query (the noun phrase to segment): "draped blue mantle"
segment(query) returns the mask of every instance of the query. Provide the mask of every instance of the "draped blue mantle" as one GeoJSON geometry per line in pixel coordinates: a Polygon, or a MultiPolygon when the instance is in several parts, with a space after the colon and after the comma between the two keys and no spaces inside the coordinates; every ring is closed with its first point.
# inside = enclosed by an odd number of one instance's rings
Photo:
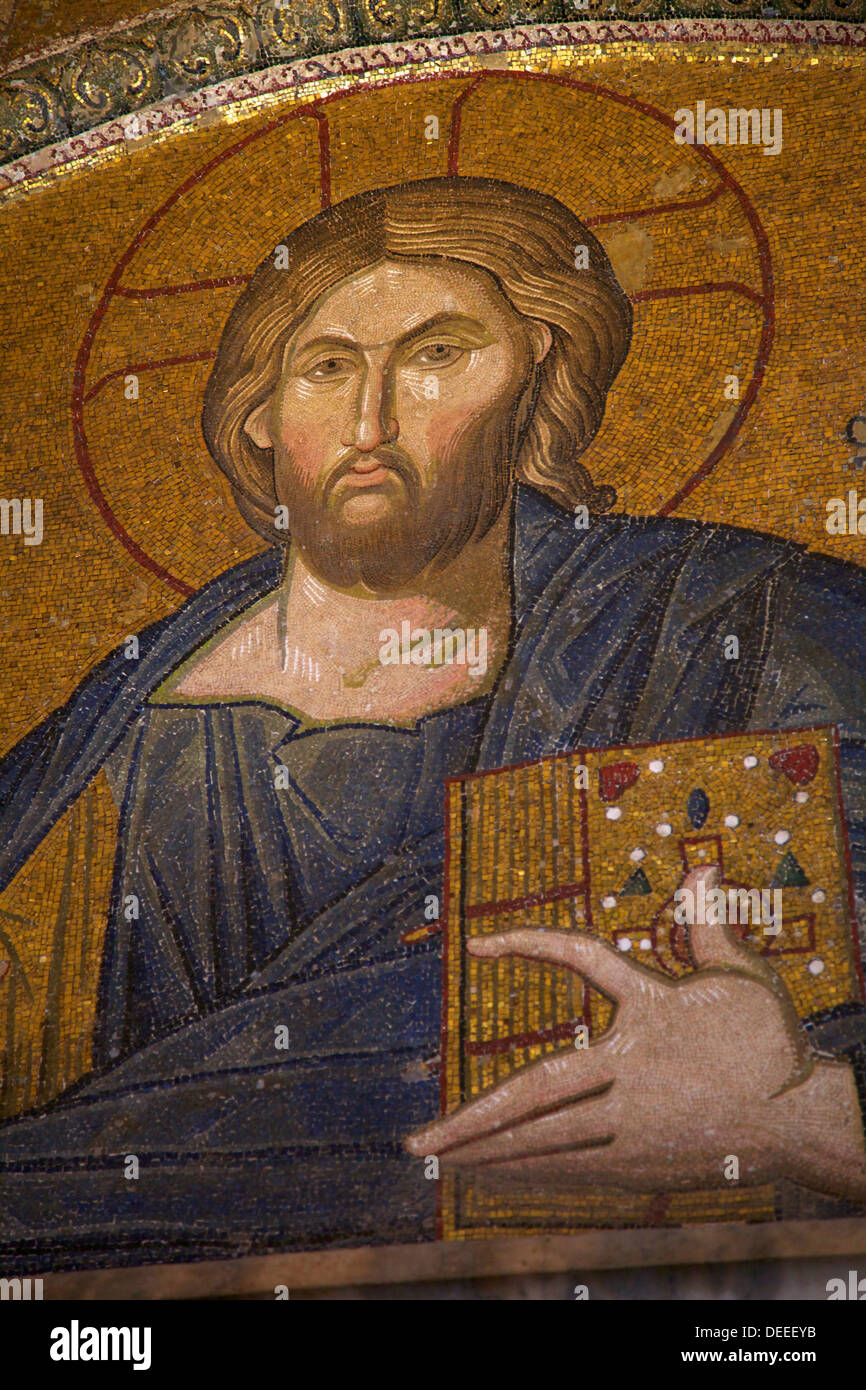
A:
{"type": "MultiPolygon", "coordinates": [[[[21,1117],[0,1129],[0,1267],[5,1272],[303,1247],[434,1239],[435,1185],[402,1149],[402,1136],[437,1113],[441,970],[439,938],[402,939],[424,920],[424,902],[442,881],[443,829],[439,822],[415,838],[404,834],[316,909],[295,914],[294,927],[221,996],[203,994],[160,1027],[138,1036],[128,1025],[129,996],[120,985],[122,868],[118,872],[103,975],[99,1023],[99,1069],[40,1113],[21,1117]],[[122,1177],[126,1153],[139,1159],[139,1179],[122,1177]],[[288,1026],[289,1048],[274,1052],[275,1027],[288,1026]]],[[[588,531],[575,530],[572,517],[531,489],[521,488],[514,510],[514,633],[509,655],[462,766],[489,769],[586,745],[600,746],[829,722],[840,729],[843,791],[857,891],[866,898],[866,574],[855,566],[806,553],[797,545],[737,528],[668,519],[596,518],[588,531]],[[739,660],[725,660],[725,637],[739,639],[739,660]]],[[[88,676],[70,700],[17,746],[0,765],[0,888],[9,882],[69,805],[144,725],[154,690],[188,655],[279,581],[278,555],[269,552],[232,569],[142,635],[137,663],[117,651],[88,676]]],[[[849,1014],[814,1021],[814,1027],[862,1063],[863,1023],[849,1014]]]]}

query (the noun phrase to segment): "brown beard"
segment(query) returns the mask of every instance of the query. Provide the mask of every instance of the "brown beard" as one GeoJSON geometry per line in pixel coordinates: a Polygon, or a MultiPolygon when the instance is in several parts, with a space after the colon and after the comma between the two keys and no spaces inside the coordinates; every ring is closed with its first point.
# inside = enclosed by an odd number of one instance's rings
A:
{"type": "Polygon", "coordinates": [[[298,471],[290,454],[282,452],[279,463],[278,500],[288,508],[288,532],[311,571],[331,586],[347,590],[361,584],[376,594],[401,590],[431,565],[440,570],[452,562],[470,540],[480,540],[494,524],[507,500],[511,480],[517,410],[514,404],[506,408],[500,404],[466,425],[455,436],[435,469],[435,481],[427,492],[414,460],[395,443],[376,448],[374,456],[393,470],[386,485],[393,498],[391,509],[382,518],[361,524],[347,523],[342,514],[342,496],[334,500],[334,487],[361,456],[355,449],[345,454],[326,478],[311,485],[298,471]]]}

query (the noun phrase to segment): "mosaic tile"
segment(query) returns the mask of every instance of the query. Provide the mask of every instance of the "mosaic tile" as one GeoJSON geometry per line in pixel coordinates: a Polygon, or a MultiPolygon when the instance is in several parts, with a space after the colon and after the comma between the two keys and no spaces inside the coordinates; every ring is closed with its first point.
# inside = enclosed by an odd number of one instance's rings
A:
{"type": "Polygon", "coordinates": [[[832,1231],[866,1207],[866,1030],[861,959],[866,893],[866,682],[864,286],[863,32],[838,5],[822,25],[767,19],[570,17],[560,8],[374,5],[264,11],[254,6],[127,16],[7,78],[6,162],[0,170],[6,441],[0,543],[6,635],[0,740],[0,1268],[11,1275],[285,1252],[433,1246],[602,1231],[612,1243],[652,1231],[787,1229],[799,1216],[832,1231]]]}

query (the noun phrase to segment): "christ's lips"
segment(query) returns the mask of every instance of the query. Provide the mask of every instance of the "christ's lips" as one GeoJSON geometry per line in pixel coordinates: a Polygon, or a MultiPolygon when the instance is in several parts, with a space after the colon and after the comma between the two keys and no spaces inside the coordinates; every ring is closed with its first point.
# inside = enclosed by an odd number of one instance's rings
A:
{"type": "Polygon", "coordinates": [[[382,486],[396,476],[411,490],[414,471],[412,461],[401,450],[386,446],[371,454],[362,454],[355,449],[339,463],[325,485],[324,502],[328,500],[338,484],[346,483],[352,490],[364,487],[382,486]]]}
{"type": "Polygon", "coordinates": [[[377,458],[373,458],[355,463],[345,475],[346,480],[358,486],[374,485],[384,482],[391,470],[390,466],[381,462],[377,458]]]}

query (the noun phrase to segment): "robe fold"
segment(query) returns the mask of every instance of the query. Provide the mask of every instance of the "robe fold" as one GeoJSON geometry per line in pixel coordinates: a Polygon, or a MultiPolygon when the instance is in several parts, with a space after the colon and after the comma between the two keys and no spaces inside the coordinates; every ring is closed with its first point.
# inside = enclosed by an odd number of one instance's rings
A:
{"type": "MultiPolygon", "coordinates": [[[[430,895],[441,898],[443,852],[441,773],[497,768],[570,749],[829,723],[839,728],[842,788],[856,892],[866,899],[866,572],[778,539],[723,525],[608,515],[577,531],[570,516],[530,488],[519,488],[513,517],[514,636],[493,694],[435,745],[431,722],[430,764],[416,759],[409,779],[405,735],[376,742],[385,798],[431,771],[439,801],[420,796],[380,826],[378,854],[365,855],[362,821],[368,789],[345,778],[343,812],[279,738],[271,751],[286,759],[305,814],[266,809],[250,778],[233,774],[229,819],[222,796],[201,801],[202,852],[179,850],[182,874],[164,862],[157,805],[142,833],[144,798],[176,765],[157,737],[158,687],[192,652],[279,582],[279,556],[268,552],[229,571],[141,636],[137,662],[115,652],[90,674],[68,702],[13,749],[0,766],[0,891],[23,871],[46,837],[101,774],[122,787],[117,856],[101,972],[93,1072],[46,1105],[0,1127],[0,1267],[7,1273],[287,1248],[435,1239],[435,1184],[402,1148],[404,1134],[437,1115],[442,974],[440,936],[421,932],[430,895]],[[132,862],[153,871],[146,942],[137,949],[123,910],[132,862]],[[130,776],[147,745],[150,774],[130,776]],[[139,1178],[123,1177],[128,1154],[138,1159],[139,1178]],[[724,656],[728,636],[739,639],[739,659],[724,656]],[[275,1029],[285,1025],[289,1044],[276,1052],[275,1029]],[[215,970],[213,942],[232,959],[215,970]]],[[[806,1022],[815,1043],[852,1062],[861,1088],[866,1071],[866,1028],[862,1006],[849,1004],[806,1022]]]]}

